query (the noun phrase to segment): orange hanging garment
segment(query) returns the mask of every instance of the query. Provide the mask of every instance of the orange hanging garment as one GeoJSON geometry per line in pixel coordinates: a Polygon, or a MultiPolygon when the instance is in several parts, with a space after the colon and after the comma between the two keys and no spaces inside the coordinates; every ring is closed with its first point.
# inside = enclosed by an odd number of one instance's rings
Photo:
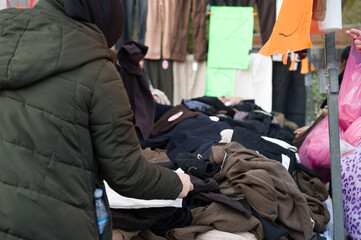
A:
{"type": "Polygon", "coordinates": [[[281,8],[271,36],[264,46],[260,49],[259,53],[263,55],[268,56],[276,54],[281,54],[293,51],[297,51],[309,48],[313,45],[310,40],[310,26],[311,22],[312,0],[283,0],[281,8]]]}

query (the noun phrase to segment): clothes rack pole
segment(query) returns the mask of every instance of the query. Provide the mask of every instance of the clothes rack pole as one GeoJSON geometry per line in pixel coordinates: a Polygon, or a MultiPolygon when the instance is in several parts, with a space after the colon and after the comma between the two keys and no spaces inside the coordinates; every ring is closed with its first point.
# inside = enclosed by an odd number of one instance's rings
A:
{"type": "Polygon", "coordinates": [[[338,69],[336,61],[335,38],[335,32],[326,33],[324,38],[325,44],[326,73],[328,112],[329,133],[330,151],[331,180],[332,186],[333,218],[333,239],[338,240],[345,239],[345,235],[343,210],[342,193],[341,170],[340,140],[339,131],[338,102],[338,93],[339,89],[338,82],[338,69]]]}
{"type": "Polygon", "coordinates": [[[309,61],[308,63],[308,67],[309,71],[305,76],[306,97],[306,108],[305,121],[306,125],[310,125],[314,121],[313,110],[314,112],[313,105],[314,107],[313,92],[313,83],[311,65],[311,59],[312,61],[311,54],[311,50],[310,48],[307,52],[307,56],[309,61]]]}

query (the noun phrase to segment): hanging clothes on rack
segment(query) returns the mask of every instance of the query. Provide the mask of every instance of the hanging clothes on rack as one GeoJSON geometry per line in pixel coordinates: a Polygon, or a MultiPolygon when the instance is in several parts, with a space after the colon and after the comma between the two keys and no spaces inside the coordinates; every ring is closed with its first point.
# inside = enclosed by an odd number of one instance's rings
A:
{"type": "Polygon", "coordinates": [[[148,5],[148,0],[121,0],[124,10],[125,20],[124,22],[122,35],[115,45],[116,50],[119,50],[124,44],[132,39],[132,33],[134,20],[134,8],[136,8],[136,14],[137,20],[136,18],[137,28],[137,42],[144,44],[145,38],[146,25],[148,5]]]}
{"type": "Polygon", "coordinates": [[[149,51],[145,58],[155,60],[160,58],[178,61],[185,61],[186,56],[191,17],[192,15],[193,27],[193,34],[192,38],[193,42],[193,51],[195,60],[200,61],[205,60],[207,56],[206,23],[206,18],[207,0],[185,0],[181,1],[171,0],[149,0],[148,5],[147,25],[145,39],[145,45],[149,46],[149,51]]]}
{"type": "Polygon", "coordinates": [[[194,60],[194,54],[187,54],[185,62],[173,61],[173,82],[174,80],[173,89],[173,102],[175,106],[181,103],[182,99],[190,99],[198,97],[204,96],[206,84],[206,61],[199,62],[194,60]]]}
{"type": "Polygon", "coordinates": [[[249,69],[237,70],[237,74],[236,78],[234,96],[240,97],[244,99],[254,99],[256,104],[261,107],[268,112],[271,112],[272,108],[272,58],[269,56],[264,56],[257,53],[250,53],[251,60],[249,69]]]}
{"type": "Polygon", "coordinates": [[[248,69],[250,64],[250,53],[252,49],[253,31],[253,23],[254,19],[252,7],[229,7],[213,6],[211,9],[209,36],[209,48],[207,64],[207,75],[205,96],[223,96],[225,95],[234,96],[237,69],[248,69]]]}
{"type": "Polygon", "coordinates": [[[163,91],[172,104],[173,96],[173,61],[160,59],[161,60],[144,60],[144,68],[146,71],[149,77],[152,84],[153,88],[163,91]]]}
{"type": "Polygon", "coordinates": [[[273,59],[273,68],[272,87],[273,85],[272,94],[272,110],[276,112],[284,113],[285,118],[296,123],[300,126],[305,126],[306,106],[306,94],[305,79],[305,75],[300,73],[301,67],[298,60],[295,60],[294,66],[293,70],[290,70],[291,61],[287,61],[287,65],[282,64],[282,59],[278,59],[276,54],[273,59]]]}
{"type": "Polygon", "coordinates": [[[311,19],[312,7],[312,0],[303,0],[299,3],[291,0],[284,0],[281,7],[275,24],[271,35],[267,41],[259,51],[259,53],[263,55],[268,56],[276,54],[283,54],[292,51],[299,51],[311,47],[312,45],[309,34],[310,34],[311,19]]]}
{"type": "Polygon", "coordinates": [[[225,4],[227,6],[240,6],[241,2],[241,0],[210,0],[210,5],[215,6],[223,6],[225,4]]]}
{"type": "Polygon", "coordinates": [[[271,35],[276,19],[276,0],[238,0],[238,6],[250,6],[254,7],[257,2],[257,5],[259,21],[259,22],[261,33],[262,44],[265,44],[271,35]]]}
{"type": "Polygon", "coordinates": [[[145,57],[145,68],[148,72],[154,87],[164,91],[170,100],[173,101],[173,61],[185,62],[187,53],[191,18],[192,20],[192,31],[193,53],[195,61],[204,61],[207,57],[206,21],[207,0],[185,0],[181,1],[171,0],[148,0],[148,7],[147,24],[145,38],[145,45],[149,47],[148,53],[145,57]]]}
{"type": "Polygon", "coordinates": [[[312,15],[312,19],[316,21],[323,21],[325,17],[326,13],[326,0],[313,0],[312,15]]]}
{"type": "Polygon", "coordinates": [[[192,28],[192,38],[194,59],[197,61],[202,61],[207,59],[207,50],[206,27],[206,18],[207,0],[184,0],[177,2],[177,11],[175,11],[175,19],[174,26],[172,26],[173,32],[173,36],[171,39],[170,45],[172,49],[172,53],[171,58],[176,61],[185,61],[187,50],[188,43],[189,33],[190,28],[192,28]],[[191,18],[192,19],[193,27],[190,26],[191,18]]]}

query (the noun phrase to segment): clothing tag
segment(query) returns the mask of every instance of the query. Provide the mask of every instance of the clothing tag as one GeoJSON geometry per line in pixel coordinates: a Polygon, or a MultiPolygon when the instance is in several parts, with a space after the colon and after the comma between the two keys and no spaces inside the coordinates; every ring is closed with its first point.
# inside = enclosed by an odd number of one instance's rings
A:
{"type": "Polygon", "coordinates": [[[281,155],[282,157],[282,165],[288,170],[289,170],[290,164],[290,158],[287,156],[283,154],[281,155]]]}
{"type": "Polygon", "coordinates": [[[290,59],[292,59],[290,64],[289,71],[295,71],[296,56],[296,54],[294,53],[290,54],[292,55],[292,58],[290,59]]]}
{"type": "Polygon", "coordinates": [[[283,56],[283,54],[274,54],[276,55],[272,55],[272,59],[273,61],[282,62],[283,56]]]}
{"type": "Polygon", "coordinates": [[[223,104],[226,106],[231,106],[233,104],[229,101],[227,101],[223,104]]]}
{"type": "Polygon", "coordinates": [[[298,67],[298,62],[295,62],[294,66],[294,70],[292,71],[296,71],[298,67]]]}
{"type": "Polygon", "coordinates": [[[177,113],[168,118],[168,122],[169,122],[173,121],[177,119],[182,115],[183,115],[183,111],[181,111],[177,113]]]}
{"type": "Polygon", "coordinates": [[[198,63],[197,62],[193,62],[192,68],[195,73],[198,69],[198,63]]]}
{"type": "Polygon", "coordinates": [[[165,70],[167,70],[169,66],[169,62],[167,60],[163,60],[162,63],[162,68],[165,70]]]}

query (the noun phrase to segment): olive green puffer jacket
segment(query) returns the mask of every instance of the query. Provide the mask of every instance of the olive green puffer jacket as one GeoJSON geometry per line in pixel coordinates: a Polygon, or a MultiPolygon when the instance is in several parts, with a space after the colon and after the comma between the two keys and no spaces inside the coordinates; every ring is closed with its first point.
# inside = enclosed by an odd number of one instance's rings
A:
{"type": "MultiPolygon", "coordinates": [[[[104,179],[115,190],[125,196],[147,199],[158,198],[176,199],[182,188],[180,180],[174,172],[150,164],[142,156],[132,121],[133,116],[123,83],[111,61],[103,34],[95,25],[76,21],[68,17],[57,3],[50,0],[40,0],[34,9],[7,9],[0,12],[0,240],[24,239],[49,240],[55,239],[64,240],[72,239],[83,240],[100,239],[95,218],[93,192],[95,183],[100,183],[104,179]]],[[[109,224],[103,239],[111,239],[111,228],[109,224]]]]}

